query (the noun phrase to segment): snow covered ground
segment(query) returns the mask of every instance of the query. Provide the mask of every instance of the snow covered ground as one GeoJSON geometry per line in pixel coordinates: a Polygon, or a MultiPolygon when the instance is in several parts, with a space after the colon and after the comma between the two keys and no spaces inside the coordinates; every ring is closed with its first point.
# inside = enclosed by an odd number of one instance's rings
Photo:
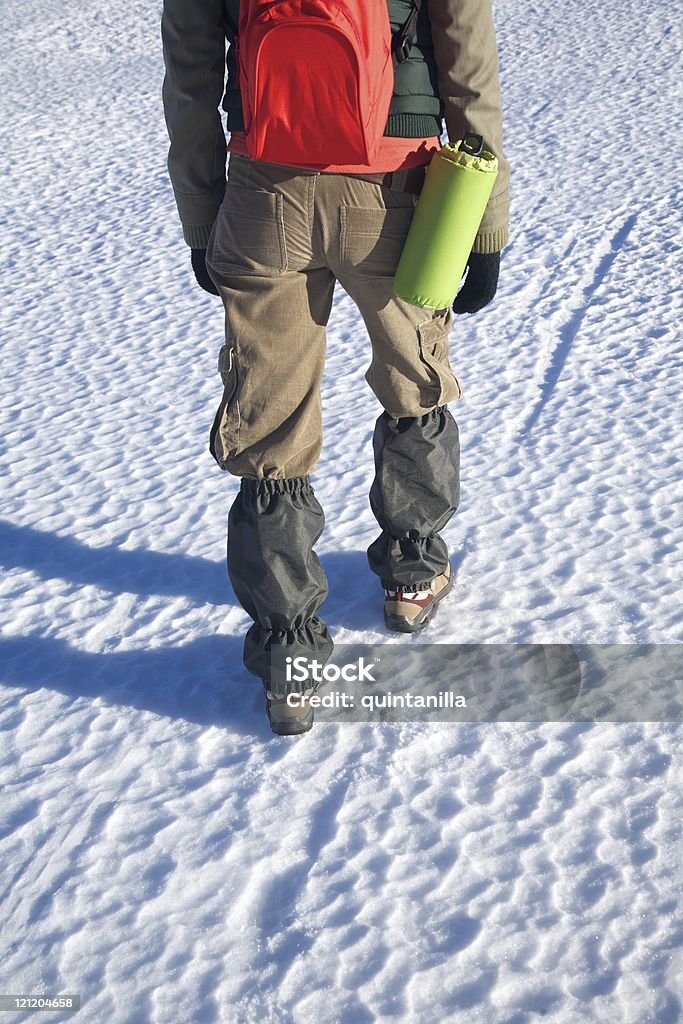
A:
{"type": "MultiPolygon", "coordinates": [[[[240,666],[246,621],[224,578],[224,520],[238,484],[216,468],[207,451],[207,433],[221,390],[215,363],[223,329],[220,305],[194,284],[165,169],[167,142],[161,107],[160,4],[4,1],[2,49],[2,421],[0,773],[0,992],[80,992],[82,1024],[315,1024],[470,1024],[674,1024],[682,1017],[680,728],[676,723],[321,724],[299,741],[270,736],[257,683],[240,666]]],[[[508,153],[514,170],[513,232],[495,305],[453,327],[453,363],[466,395],[455,407],[463,445],[463,504],[446,531],[458,576],[454,593],[420,643],[680,643],[681,252],[679,5],[669,1],[570,6],[558,0],[497,0],[508,153]]],[[[370,436],[378,408],[363,380],[369,348],[353,302],[338,289],[331,319],[324,401],[326,445],[314,482],[328,519],[319,550],[332,586],[324,614],[340,643],[411,643],[384,632],[379,588],[366,567],[365,548],[376,532],[366,498],[372,475],[370,436]]],[[[45,1014],[6,1014],[2,1021],[45,1019],[45,1014]]]]}

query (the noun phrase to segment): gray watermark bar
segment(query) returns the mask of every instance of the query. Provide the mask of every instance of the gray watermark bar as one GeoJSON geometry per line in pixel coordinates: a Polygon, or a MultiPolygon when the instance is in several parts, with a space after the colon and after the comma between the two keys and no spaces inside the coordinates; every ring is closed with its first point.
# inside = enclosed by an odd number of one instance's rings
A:
{"type": "Polygon", "coordinates": [[[532,722],[555,721],[609,722],[683,721],[683,645],[484,644],[480,645],[427,644],[409,641],[398,643],[337,645],[327,663],[294,648],[274,647],[271,652],[271,690],[296,703],[307,690],[318,721],[343,722],[392,722],[415,721],[454,722],[532,722]]]}
{"type": "Polygon", "coordinates": [[[67,1012],[80,1009],[80,995],[60,994],[0,994],[0,1011],[31,1011],[35,1010],[67,1012]]]}

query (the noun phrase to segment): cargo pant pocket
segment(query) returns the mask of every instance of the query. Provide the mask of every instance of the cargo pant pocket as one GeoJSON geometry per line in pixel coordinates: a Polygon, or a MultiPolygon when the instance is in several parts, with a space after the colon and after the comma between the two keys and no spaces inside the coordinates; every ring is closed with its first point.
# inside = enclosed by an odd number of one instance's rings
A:
{"type": "Polygon", "coordinates": [[[445,311],[436,311],[431,319],[419,325],[417,329],[420,359],[428,374],[434,395],[434,406],[440,406],[462,398],[462,390],[459,382],[452,370],[449,357],[449,330],[452,323],[453,315],[450,308],[445,311]]]}
{"type": "Polygon", "coordinates": [[[394,278],[412,219],[417,197],[403,192],[399,197],[408,204],[389,208],[368,208],[340,206],[340,254],[341,262],[352,267],[355,273],[363,276],[394,278]]]}
{"type": "Polygon", "coordinates": [[[223,201],[213,228],[207,253],[207,262],[217,274],[248,275],[275,277],[284,273],[287,268],[287,256],[284,217],[284,200],[282,194],[241,186],[228,179],[223,201]]]}
{"type": "Polygon", "coordinates": [[[240,422],[239,393],[241,383],[236,350],[233,344],[226,343],[219,349],[218,368],[223,384],[223,394],[210,431],[209,450],[221,469],[227,469],[229,460],[237,454],[239,445],[240,422]]]}

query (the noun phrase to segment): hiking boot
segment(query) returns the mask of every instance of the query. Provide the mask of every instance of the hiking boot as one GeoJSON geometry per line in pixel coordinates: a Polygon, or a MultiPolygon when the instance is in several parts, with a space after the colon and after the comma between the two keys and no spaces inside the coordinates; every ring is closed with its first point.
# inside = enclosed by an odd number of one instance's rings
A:
{"type": "Polygon", "coordinates": [[[452,569],[450,563],[446,571],[432,580],[429,589],[412,592],[399,590],[385,590],[384,614],[385,622],[388,629],[406,633],[416,632],[426,626],[433,616],[440,602],[451,590],[453,583],[452,569]]]}
{"type": "Polygon", "coordinates": [[[305,694],[303,700],[290,704],[285,697],[272,695],[266,692],[266,708],[269,722],[272,730],[276,735],[285,736],[298,735],[310,730],[314,720],[314,712],[307,698],[311,693],[305,694]]]}

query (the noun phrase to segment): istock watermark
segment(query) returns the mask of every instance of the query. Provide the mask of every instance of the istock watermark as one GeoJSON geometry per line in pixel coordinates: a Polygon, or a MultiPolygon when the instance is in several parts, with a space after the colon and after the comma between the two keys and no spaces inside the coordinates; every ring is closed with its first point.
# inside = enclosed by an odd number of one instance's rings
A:
{"type": "Polygon", "coordinates": [[[357,706],[368,711],[383,711],[387,709],[445,709],[466,708],[466,697],[448,691],[427,695],[419,693],[394,693],[390,691],[382,694],[361,693],[357,695],[336,690],[321,693],[308,691],[289,693],[286,697],[287,703],[294,708],[306,703],[312,707],[332,709],[343,708],[351,709],[357,706]]]}
{"type": "Polygon", "coordinates": [[[298,683],[311,682],[317,683],[326,682],[336,682],[341,679],[345,682],[375,682],[371,667],[365,664],[365,660],[362,656],[353,663],[340,665],[334,663],[324,664],[316,659],[310,660],[304,656],[293,657],[287,656],[285,660],[285,675],[287,682],[294,682],[298,683]]]}
{"type": "Polygon", "coordinates": [[[460,645],[389,642],[385,644],[337,645],[328,659],[283,646],[271,649],[271,690],[294,702],[309,699],[319,721],[350,722],[432,721],[436,722],[497,721],[541,722],[546,721],[683,721],[683,658],[681,645],[631,645],[505,644],[460,645]]]}

